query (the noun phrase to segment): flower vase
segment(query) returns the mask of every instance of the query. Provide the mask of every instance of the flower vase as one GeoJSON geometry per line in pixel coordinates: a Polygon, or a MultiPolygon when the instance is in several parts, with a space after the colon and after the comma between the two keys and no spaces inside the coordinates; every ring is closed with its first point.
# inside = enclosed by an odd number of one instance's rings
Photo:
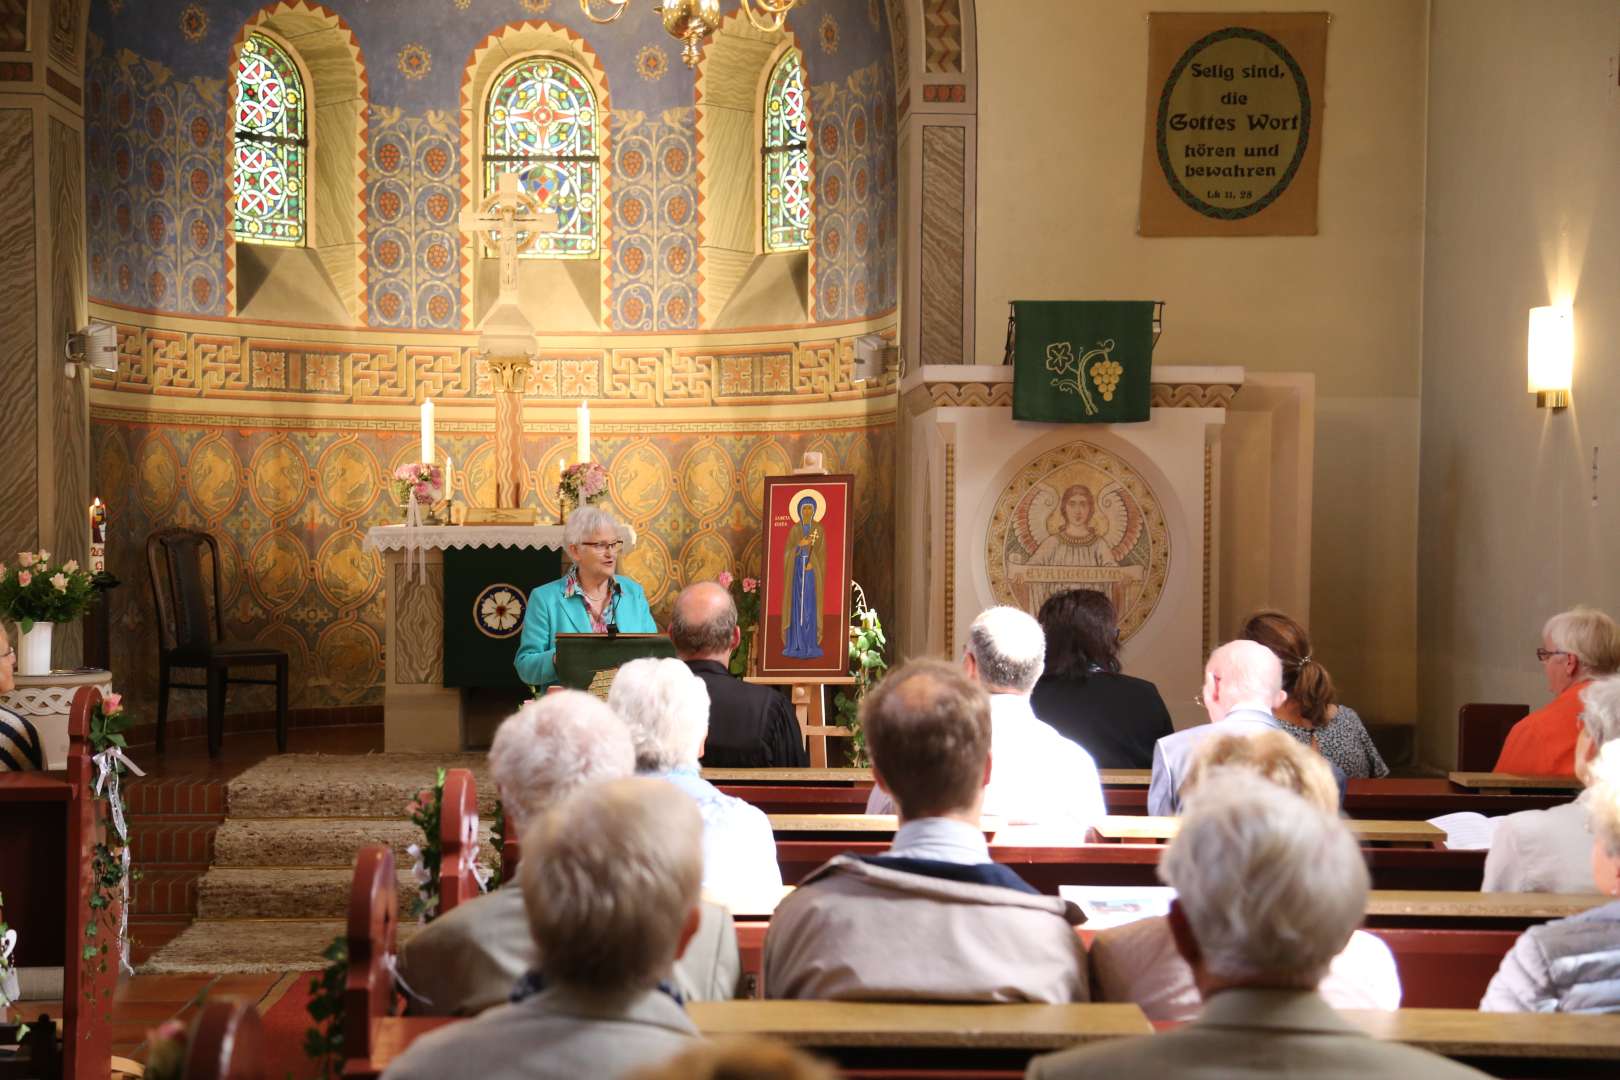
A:
{"type": "Polygon", "coordinates": [[[53,623],[48,621],[36,621],[31,629],[21,634],[17,644],[17,673],[23,675],[47,675],[52,671],[51,655],[53,623]]]}
{"type": "Polygon", "coordinates": [[[577,501],[572,495],[565,491],[559,491],[559,524],[566,524],[569,516],[578,505],[577,501]]]}

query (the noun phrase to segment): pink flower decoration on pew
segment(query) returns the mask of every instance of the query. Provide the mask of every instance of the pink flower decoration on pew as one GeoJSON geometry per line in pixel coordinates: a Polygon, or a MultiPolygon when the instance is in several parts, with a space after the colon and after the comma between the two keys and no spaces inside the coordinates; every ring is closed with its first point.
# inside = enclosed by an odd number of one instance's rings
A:
{"type": "Polygon", "coordinates": [[[122,695],[114,692],[102,696],[102,711],[105,716],[110,717],[115,715],[122,711],[122,695]]]}
{"type": "Polygon", "coordinates": [[[18,558],[19,566],[26,569],[32,566],[36,560],[36,555],[32,552],[25,551],[19,553],[18,558]]]}
{"type": "Polygon", "coordinates": [[[717,576],[716,581],[724,588],[730,588],[734,580],[733,575],[728,571],[723,570],[717,576]]]}
{"type": "Polygon", "coordinates": [[[18,584],[26,589],[31,583],[33,575],[28,570],[21,570],[18,575],[18,584]]]}
{"type": "Polygon", "coordinates": [[[756,578],[748,577],[742,578],[742,590],[746,593],[752,593],[757,590],[759,583],[756,578]]]}

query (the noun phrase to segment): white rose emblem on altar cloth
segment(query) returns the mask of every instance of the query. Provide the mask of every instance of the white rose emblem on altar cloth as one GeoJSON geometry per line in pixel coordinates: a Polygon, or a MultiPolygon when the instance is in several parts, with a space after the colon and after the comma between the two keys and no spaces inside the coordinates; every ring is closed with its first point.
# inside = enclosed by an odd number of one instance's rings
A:
{"type": "Polygon", "coordinates": [[[509,584],[497,583],[489,586],[479,593],[473,604],[474,622],[480,631],[487,636],[498,639],[510,637],[521,629],[525,610],[525,599],[521,590],[509,584]]]}

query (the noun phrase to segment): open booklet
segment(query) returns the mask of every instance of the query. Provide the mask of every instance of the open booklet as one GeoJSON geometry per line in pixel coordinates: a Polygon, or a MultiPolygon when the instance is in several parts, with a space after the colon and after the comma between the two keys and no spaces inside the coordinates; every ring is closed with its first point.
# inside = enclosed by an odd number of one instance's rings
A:
{"type": "Polygon", "coordinates": [[[1062,898],[1078,905],[1085,916],[1085,927],[1089,930],[1099,930],[1121,925],[1144,918],[1166,915],[1176,890],[1167,886],[1088,886],[1062,886],[1059,891],[1062,898]]]}
{"type": "Polygon", "coordinates": [[[1446,847],[1455,850],[1484,850],[1490,848],[1499,817],[1490,817],[1474,812],[1457,812],[1428,819],[1428,823],[1447,832],[1446,847]]]}

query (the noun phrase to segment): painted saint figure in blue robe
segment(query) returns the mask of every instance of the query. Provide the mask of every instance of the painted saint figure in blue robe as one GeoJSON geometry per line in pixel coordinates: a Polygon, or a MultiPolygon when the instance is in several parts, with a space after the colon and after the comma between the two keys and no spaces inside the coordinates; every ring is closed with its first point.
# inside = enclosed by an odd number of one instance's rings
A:
{"type": "Polygon", "coordinates": [[[813,520],[817,502],[811,498],[802,498],[796,507],[798,520],[789,527],[784,556],[784,586],[782,610],[783,656],[800,659],[821,659],[819,590],[825,581],[825,539],[823,527],[813,520]]]}

